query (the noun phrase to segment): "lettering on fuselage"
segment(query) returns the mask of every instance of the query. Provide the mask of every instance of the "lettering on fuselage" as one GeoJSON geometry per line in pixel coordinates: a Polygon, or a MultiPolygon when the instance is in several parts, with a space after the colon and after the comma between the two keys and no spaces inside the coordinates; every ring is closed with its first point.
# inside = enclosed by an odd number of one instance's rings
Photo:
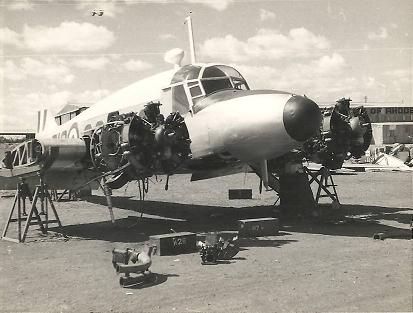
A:
{"type": "MultiPolygon", "coordinates": [[[[66,130],[64,130],[59,133],[52,136],[52,138],[80,138],[79,128],[77,123],[75,121],[70,127],[68,131],[66,130]]],[[[87,124],[85,127],[84,132],[91,131],[93,130],[91,124],[87,124]]],[[[103,125],[104,125],[103,121],[97,121],[96,124],[95,128],[99,127],[103,125]]]]}

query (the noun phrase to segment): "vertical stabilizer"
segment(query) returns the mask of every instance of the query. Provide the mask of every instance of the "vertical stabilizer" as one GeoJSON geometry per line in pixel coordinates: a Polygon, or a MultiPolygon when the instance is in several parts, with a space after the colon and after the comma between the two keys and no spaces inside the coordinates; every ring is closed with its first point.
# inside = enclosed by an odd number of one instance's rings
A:
{"type": "Polygon", "coordinates": [[[48,109],[44,109],[42,110],[37,112],[38,121],[37,122],[37,133],[36,137],[43,137],[43,135],[47,134],[50,130],[55,128],[57,125],[52,115],[48,109]]]}

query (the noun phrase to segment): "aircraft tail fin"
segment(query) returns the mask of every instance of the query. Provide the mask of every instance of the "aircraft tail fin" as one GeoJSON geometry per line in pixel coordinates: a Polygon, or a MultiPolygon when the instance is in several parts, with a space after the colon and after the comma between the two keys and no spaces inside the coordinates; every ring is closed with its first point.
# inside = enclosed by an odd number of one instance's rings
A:
{"type": "Polygon", "coordinates": [[[48,109],[43,109],[45,110],[39,111],[37,113],[37,134],[41,134],[47,132],[48,129],[56,126],[56,123],[53,117],[48,109]]]}

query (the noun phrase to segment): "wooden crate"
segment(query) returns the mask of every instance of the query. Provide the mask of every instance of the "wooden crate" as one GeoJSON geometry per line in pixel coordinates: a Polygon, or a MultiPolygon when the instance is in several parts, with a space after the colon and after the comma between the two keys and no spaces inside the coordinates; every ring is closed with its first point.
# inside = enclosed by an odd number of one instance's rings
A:
{"type": "Polygon", "coordinates": [[[189,232],[180,232],[178,233],[172,233],[168,234],[154,235],[149,237],[151,244],[156,245],[156,250],[154,254],[161,255],[159,256],[168,255],[175,255],[179,254],[197,252],[196,243],[196,234],[189,232]]]}
{"type": "Polygon", "coordinates": [[[230,200],[235,199],[252,199],[252,189],[229,189],[228,192],[228,196],[230,200]]]}
{"type": "Polygon", "coordinates": [[[278,218],[258,218],[256,219],[247,219],[238,221],[238,229],[240,237],[251,237],[266,236],[277,235],[279,231],[279,222],[278,218]]]}

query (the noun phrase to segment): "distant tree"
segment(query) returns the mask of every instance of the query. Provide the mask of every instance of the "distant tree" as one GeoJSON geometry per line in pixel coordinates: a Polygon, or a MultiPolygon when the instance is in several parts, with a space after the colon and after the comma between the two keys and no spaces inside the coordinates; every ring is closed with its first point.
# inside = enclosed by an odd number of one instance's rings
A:
{"type": "Polygon", "coordinates": [[[25,137],[23,136],[0,136],[0,143],[19,143],[25,141],[25,137]]]}

